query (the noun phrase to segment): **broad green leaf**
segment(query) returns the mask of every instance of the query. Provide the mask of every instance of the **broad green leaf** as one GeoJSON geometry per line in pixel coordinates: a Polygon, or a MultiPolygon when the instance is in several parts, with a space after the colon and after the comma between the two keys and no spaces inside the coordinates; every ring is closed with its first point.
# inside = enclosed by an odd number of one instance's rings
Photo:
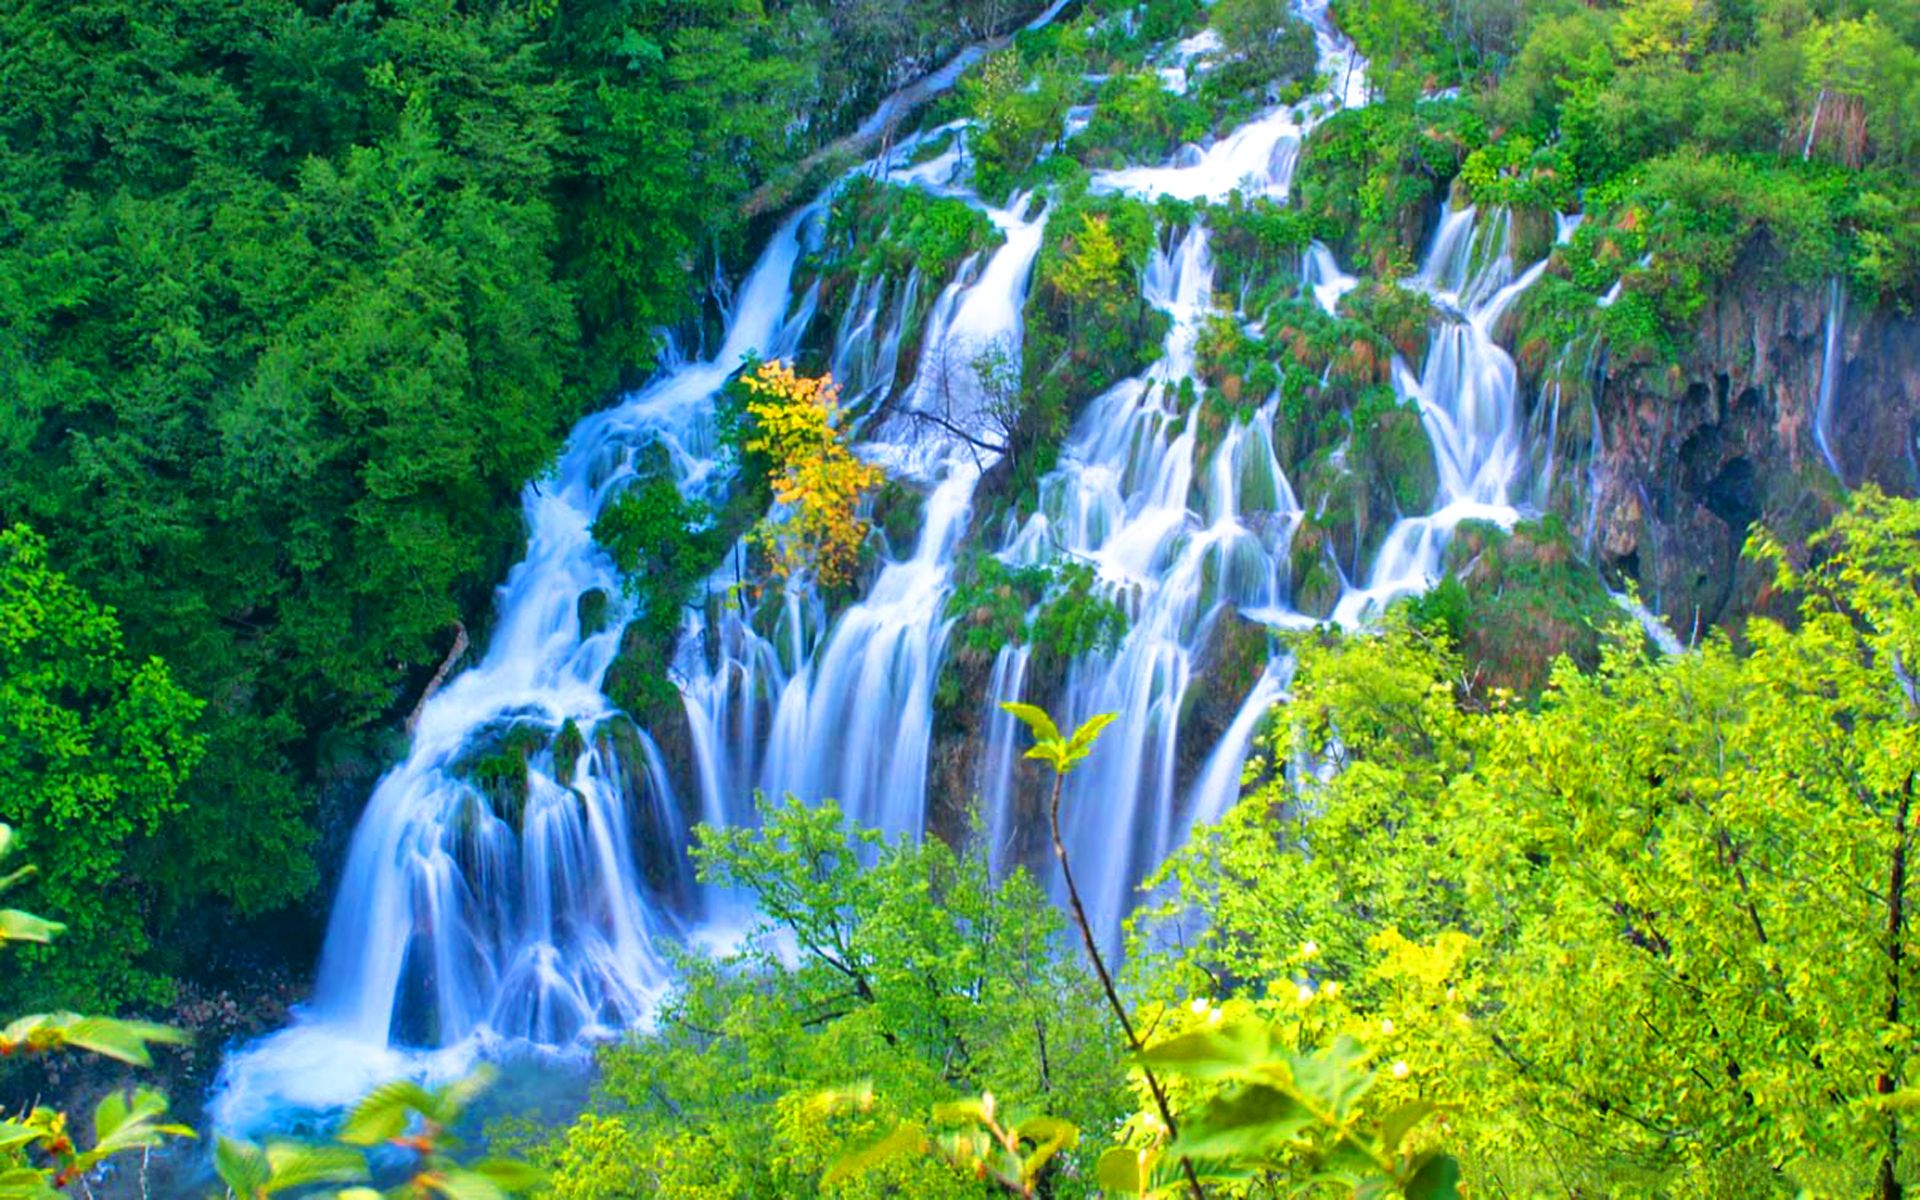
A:
{"type": "Polygon", "coordinates": [[[497,1071],[490,1066],[483,1065],[462,1078],[454,1081],[437,1090],[433,1095],[433,1103],[422,1110],[425,1116],[443,1126],[453,1124],[472,1102],[491,1087],[497,1076],[497,1071]]]}
{"type": "Polygon", "coordinates": [[[510,1159],[488,1159],[468,1164],[468,1170],[486,1177],[504,1191],[516,1195],[535,1191],[547,1182],[546,1172],[530,1164],[510,1159]]]}
{"type": "Polygon", "coordinates": [[[1096,1181],[1105,1192],[1137,1196],[1145,1192],[1150,1181],[1155,1151],[1134,1149],[1126,1147],[1113,1147],[1103,1153],[1097,1163],[1095,1173],[1096,1181]]]}
{"type": "Polygon", "coordinates": [[[937,1104],[931,1110],[932,1119],[937,1123],[948,1124],[967,1122],[984,1124],[991,1120],[991,1116],[985,1103],[979,1098],[967,1098],[959,1100],[937,1104]]]}
{"type": "Polygon", "coordinates": [[[1038,1116],[1020,1122],[1013,1131],[1017,1140],[1033,1142],[1035,1146],[1026,1156],[1021,1165],[1022,1179],[1033,1180],[1052,1157],[1062,1150],[1078,1145],[1079,1131],[1075,1124],[1050,1116],[1038,1116]]]}
{"type": "Polygon", "coordinates": [[[343,1146],[313,1145],[294,1142],[279,1142],[268,1145],[264,1155],[270,1167],[269,1191],[276,1192],[295,1190],[322,1183],[341,1183],[364,1179],[368,1174],[366,1161],[360,1152],[343,1146]]]}
{"type": "Polygon", "coordinates": [[[1061,743],[1055,742],[1038,742],[1025,752],[1023,757],[1047,763],[1057,772],[1063,772],[1068,769],[1061,743]]]}
{"type": "Polygon", "coordinates": [[[1068,740],[1068,750],[1082,756],[1091,749],[1094,742],[1103,730],[1118,718],[1116,713],[1100,713],[1090,717],[1078,727],[1068,740]]]}
{"type": "Polygon", "coordinates": [[[152,1023],[86,1016],[73,1021],[60,1030],[62,1039],[68,1045],[131,1064],[143,1066],[151,1065],[150,1043],[183,1043],[190,1039],[183,1031],[152,1023]]]}
{"type": "Polygon", "coordinates": [[[349,1115],[336,1136],[339,1141],[349,1144],[371,1146],[392,1140],[404,1133],[413,1114],[429,1112],[434,1106],[434,1098],[416,1083],[406,1080],[395,1080],[377,1087],[363,1098],[349,1115]]]}
{"type": "Polygon", "coordinates": [[[416,1179],[416,1184],[423,1183],[432,1190],[452,1200],[508,1200],[508,1194],[485,1175],[467,1169],[450,1169],[443,1171],[426,1173],[416,1179]]]}
{"type": "Polygon", "coordinates": [[[1256,1084],[1212,1098],[1182,1120],[1180,1132],[1169,1152],[1192,1158],[1250,1158],[1278,1152],[1303,1131],[1318,1123],[1313,1113],[1292,1096],[1278,1089],[1256,1084]]]}
{"type": "Polygon", "coordinates": [[[0,1122],[0,1152],[12,1150],[39,1140],[43,1135],[43,1131],[35,1127],[16,1121],[6,1120],[0,1122]]]}
{"type": "Polygon", "coordinates": [[[256,1144],[221,1136],[216,1139],[213,1158],[216,1172],[228,1189],[243,1200],[251,1200],[265,1194],[272,1176],[272,1167],[264,1151],[256,1144]]]}
{"type": "Polygon", "coordinates": [[[904,1122],[885,1138],[836,1161],[822,1177],[822,1184],[831,1184],[863,1173],[888,1160],[901,1155],[922,1153],[926,1143],[926,1136],[919,1126],[904,1122]]]}
{"type": "Polygon", "coordinates": [[[1399,1146],[1409,1132],[1429,1115],[1436,1111],[1438,1106],[1428,1100],[1413,1100],[1400,1105],[1385,1116],[1381,1123],[1381,1143],[1389,1155],[1397,1153],[1399,1146]]]}
{"type": "Polygon", "coordinates": [[[1137,1056],[1147,1066],[1203,1080],[1243,1079],[1255,1077],[1260,1067],[1271,1059],[1275,1052],[1269,1028],[1263,1022],[1243,1021],[1190,1032],[1149,1046],[1137,1056]]]}
{"type": "Polygon", "coordinates": [[[1037,706],[1016,702],[1002,702],[1001,708],[1027,726],[1038,743],[1059,743],[1062,739],[1056,723],[1045,710],[1037,706]]]}
{"type": "Polygon", "coordinates": [[[17,910],[0,910],[0,942],[19,942],[48,943],[65,932],[65,925],[17,910]]]}
{"type": "Polygon", "coordinates": [[[1458,1200],[1460,1171],[1457,1161],[1450,1155],[1436,1153],[1424,1158],[1404,1188],[1405,1200],[1458,1200]]]}
{"type": "Polygon", "coordinates": [[[1366,1052],[1355,1039],[1342,1036],[1332,1045],[1310,1054],[1289,1056],[1294,1082],[1317,1106],[1343,1118],[1350,1112],[1354,1103],[1373,1085],[1375,1075],[1364,1067],[1366,1052]]]}

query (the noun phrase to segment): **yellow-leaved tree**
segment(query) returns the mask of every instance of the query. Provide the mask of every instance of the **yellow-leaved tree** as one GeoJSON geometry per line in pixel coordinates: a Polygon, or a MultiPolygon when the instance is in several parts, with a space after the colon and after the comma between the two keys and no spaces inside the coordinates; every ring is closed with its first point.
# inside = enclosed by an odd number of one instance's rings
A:
{"type": "Polygon", "coordinates": [[[884,471],[855,457],[832,376],[802,377],[787,363],[768,361],[743,378],[752,430],[743,445],[747,451],[766,455],[777,510],[761,521],[751,537],[767,554],[776,578],[810,574],[818,584],[830,588],[851,579],[869,524],[858,513],[860,498],[884,481],[884,471]]]}

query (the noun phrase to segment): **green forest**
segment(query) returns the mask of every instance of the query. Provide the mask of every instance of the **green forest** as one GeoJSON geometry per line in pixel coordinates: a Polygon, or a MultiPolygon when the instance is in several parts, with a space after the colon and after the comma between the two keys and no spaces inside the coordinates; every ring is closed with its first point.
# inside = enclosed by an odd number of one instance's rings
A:
{"type": "MultiPolygon", "coordinates": [[[[1101,180],[1221,142],[1259,115],[1336,91],[1310,12],[1278,0],[607,0],[21,0],[0,13],[0,847],[0,950],[0,1197],[141,1195],[149,1155],[181,1162],[157,1195],[672,1197],[1909,1196],[1920,1184],[1920,1081],[1906,1074],[1920,1006],[1914,791],[1920,768],[1920,322],[1920,7],[1911,0],[1333,0],[1326,21],[1362,55],[1366,104],[1313,108],[1285,195],[1145,200],[1101,180]],[[987,421],[971,528],[998,532],[1045,512],[1072,431],[1101,395],[1159,364],[1173,320],[1147,283],[1183,233],[1207,231],[1215,296],[1172,404],[1204,457],[1258,424],[1302,500],[1282,564],[1296,626],[1247,633],[1215,662],[1229,717],[1272,658],[1291,663],[1285,695],[1259,718],[1234,804],[1148,873],[1117,945],[1089,927],[1060,830],[1064,781],[1130,749],[1102,714],[1066,730],[1062,705],[1016,706],[1033,863],[1005,867],[979,789],[929,768],[927,829],[894,837],[849,819],[831,797],[754,796],[754,822],[722,826],[680,794],[692,876],[757,915],[734,945],[662,938],[672,978],[647,1026],[597,1045],[590,1094],[565,1120],[516,1111],[496,1073],[388,1084],[342,1112],[280,1131],[215,1131],[203,1110],[225,1052],[284,1023],[309,990],[356,823],[433,691],[485,655],[500,586],[529,543],[521,497],[544,486],[572,428],[721,344],[740,281],[784,220],[822,195],[797,274],[820,311],[788,364],[744,361],[716,403],[727,494],[681,494],[661,446],[590,526],[625,586],[580,597],[578,636],[621,628],[598,690],[683,779],[687,616],[807,588],[808,617],[754,610],[769,642],[841,617],[914,547],[931,491],[856,453],[906,393],[941,297],[1045,214],[1011,342],[972,348],[987,421]],[[1330,616],[1392,529],[1447,486],[1393,363],[1419,374],[1449,304],[1415,282],[1443,213],[1504,213],[1513,263],[1546,265],[1498,321],[1547,466],[1519,524],[1461,523],[1432,587],[1345,627],[1330,616]],[[834,320],[878,294],[904,330],[880,391],[838,407],[834,320]],[[1625,541],[1562,451],[1587,445],[1641,495],[1625,541]],[[918,168],[958,152],[967,186],[910,187],[855,168],[900,140],[918,168]],[[1874,385],[1825,453],[1835,355],[1874,385]],[[1666,655],[1609,592],[1648,600],[1688,645],[1666,655]],[[868,127],[869,113],[966,51],[967,69],[868,127]],[[1303,260],[1316,247],[1355,275],[1324,309],[1303,260]],[[1208,69],[1165,83],[1172,48],[1206,36],[1208,69]]],[[[1059,700],[1079,663],[1123,653],[1138,595],[1067,555],[1033,565],[966,541],[938,598],[941,656],[924,679],[935,743],[985,739],[988,673],[1009,646],[1059,700]]],[[[558,734],[492,746],[474,776],[496,809],[527,810],[530,770],[599,750],[570,718],[558,734]]]]}

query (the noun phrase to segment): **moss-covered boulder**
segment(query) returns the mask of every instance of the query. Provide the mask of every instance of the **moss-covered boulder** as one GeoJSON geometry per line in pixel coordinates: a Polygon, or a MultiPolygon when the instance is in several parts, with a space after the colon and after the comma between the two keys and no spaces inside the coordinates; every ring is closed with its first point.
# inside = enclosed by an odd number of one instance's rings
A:
{"type": "Polygon", "coordinates": [[[1466,522],[1456,530],[1446,556],[1446,577],[1432,591],[1409,602],[1416,620],[1444,625],[1483,686],[1507,688],[1522,696],[1537,696],[1547,682],[1553,665],[1563,655],[1587,670],[1598,664],[1604,629],[1623,619],[1595,569],[1577,557],[1573,543],[1556,519],[1518,524],[1510,534],[1483,522],[1466,522]]]}

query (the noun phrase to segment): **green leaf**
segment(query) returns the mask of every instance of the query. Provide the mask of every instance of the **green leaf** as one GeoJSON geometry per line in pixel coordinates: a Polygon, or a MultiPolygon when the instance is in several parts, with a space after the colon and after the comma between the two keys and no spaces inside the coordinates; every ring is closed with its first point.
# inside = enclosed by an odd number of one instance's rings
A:
{"type": "Polygon", "coordinates": [[[1404,1188],[1406,1200],[1458,1200],[1460,1171],[1457,1161],[1450,1155],[1435,1153],[1424,1158],[1404,1188]]]}
{"type": "Polygon", "coordinates": [[[183,1043],[189,1040],[184,1032],[154,1023],[85,1016],[74,1020],[60,1029],[60,1037],[65,1044],[134,1065],[145,1066],[151,1065],[148,1043],[183,1043]]]}
{"type": "Polygon", "coordinates": [[[1112,1147],[1102,1154],[1095,1168],[1095,1179],[1103,1191],[1137,1196],[1145,1192],[1149,1182],[1156,1152],[1149,1150],[1143,1151],[1125,1147],[1112,1147]]]}
{"type": "Polygon", "coordinates": [[[509,1200],[508,1194],[485,1175],[467,1169],[451,1169],[422,1175],[418,1181],[452,1200],[509,1200]]]}
{"type": "Polygon", "coordinates": [[[314,1145],[295,1142],[275,1142],[266,1147],[265,1157],[270,1166],[269,1191],[276,1192],[300,1189],[316,1184],[349,1182],[366,1178],[368,1171],[366,1161],[360,1152],[343,1146],[314,1145]]]}
{"type": "Polygon", "coordinates": [[[216,1139],[213,1158],[216,1173],[228,1189],[243,1200],[251,1200],[266,1193],[272,1174],[272,1168],[264,1151],[258,1145],[222,1136],[216,1139]]]}
{"type": "MultiPolygon", "coordinates": [[[[21,882],[37,873],[37,868],[30,863],[0,878],[0,894],[10,890],[21,882]]],[[[4,850],[0,850],[0,859],[5,856],[4,850]]]]}
{"type": "Polygon", "coordinates": [[[530,1164],[510,1159],[497,1158],[478,1161],[468,1165],[468,1170],[486,1177],[505,1192],[515,1195],[535,1191],[547,1182],[547,1173],[530,1164]]]}
{"type": "MultiPolygon", "coordinates": [[[[0,942],[21,942],[48,943],[66,931],[65,925],[17,910],[0,910],[0,942]]],[[[9,876],[9,884],[15,876],[9,876]]]]}
{"type": "Polygon", "coordinates": [[[1091,748],[1094,742],[1103,730],[1118,718],[1116,713],[1100,713],[1092,716],[1078,727],[1068,741],[1068,750],[1083,757],[1091,748]]]}
{"type": "Polygon", "coordinates": [[[1170,1148],[1173,1153],[1193,1158],[1256,1158],[1279,1150],[1304,1130],[1318,1123],[1313,1113],[1296,1098],[1276,1088],[1254,1084],[1210,1099],[1182,1122],[1180,1134],[1170,1148]]]}
{"type": "Polygon", "coordinates": [[[1037,706],[1016,702],[1002,702],[1001,708],[1027,726],[1038,743],[1059,743],[1062,739],[1056,723],[1045,710],[1037,706]]]}
{"type": "Polygon", "coordinates": [[[1048,763],[1056,772],[1064,773],[1071,765],[1065,761],[1063,746],[1058,742],[1038,742],[1024,753],[1024,757],[1048,763]]]}
{"type": "Polygon", "coordinates": [[[1021,1178],[1030,1181],[1035,1179],[1050,1159],[1062,1150],[1078,1145],[1079,1128],[1070,1122],[1052,1116],[1037,1116],[1020,1122],[1013,1131],[1017,1140],[1035,1143],[1034,1147],[1026,1156],[1021,1165],[1021,1178]]]}
{"type": "Polygon", "coordinates": [[[1310,1055],[1291,1055],[1289,1059],[1295,1084],[1319,1107],[1331,1111],[1342,1119],[1350,1112],[1354,1103],[1373,1085],[1375,1075],[1364,1067],[1367,1052],[1353,1038],[1342,1036],[1331,1045],[1310,1055]]]}
{"type": "Polygon", "coordinates": [[[1430,1114],[1436,1111],[1438,1106],[1428,1100],[1413,1100],[1398,1106],[1384,1117],[1381,1124],[1381,1141],[1388,1155],[1396,1153],[1399,1146],[1409,1132],[1430,1114]]]}
{"type": "Polygon", "coordinates": [[[1136,1057],[1145,1065],[1202,1080],[1247,1079],[1256,1076],[1275,1053],[1270,1032],[1266,1024],[1255,1021],[1243,1021],[1187,1033],[1147,1047],[1136,1057]]]}
{"type": "Polygon", "coordinates": [[[921,1153],[926,1145],[926,1136],[919,1127],[910,1123],[902,1123],[895,1131],[879,1141],[836,1161],[822,1177],[822,1184],[832,1184],[866,1172],[884,1162],[901,1155],[921,1153]]]}
{"type": "Polygon", "coordinates": [[[497,1077],[497,1071],[490,1066],[483,1065],[462,1078],[446,1085],[433,1093],[433,1103],[420,1109],[424,1115],[441,1126],[452,1125],[471,1103],[492,1086],[497,1077]]]}
{"type": "Polygon", "coordinates": [[[428,1112],[434,1108],[434,1098],[416,1083],[406,1080],[395,1080],[377,1087],[363,1098],[349,1115],[336,1136],[339,1141],[353,1145],[371,1146],[392,1140],[405,1132],[412,1114],[428,1112]]]}
{"type": "Polygon", "coordinates": [[[8,1151],[38,1141],[43,1135],[44,1131],[32,1126],[11,1120],[0,1121],[0,1152],[8,1151]]]}
{"type": "Polygon", "coordinates": [[[967,1123],[987,1124],[991,1118],[985,1103],[976,1097],[933,1105],[931,1112],[932,1121],[942,1124],[967,1123]]]}

